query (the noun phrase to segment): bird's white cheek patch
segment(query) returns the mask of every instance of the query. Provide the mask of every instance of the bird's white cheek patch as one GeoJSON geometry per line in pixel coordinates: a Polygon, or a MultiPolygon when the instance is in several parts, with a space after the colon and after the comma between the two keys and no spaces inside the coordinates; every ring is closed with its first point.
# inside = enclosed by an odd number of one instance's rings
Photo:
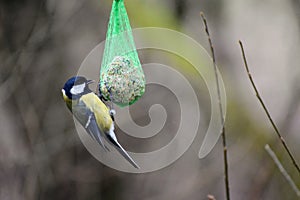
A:
{"type": "Polygon", "coordinates": [[[84,92],[85,84],[86,83],[84,83],[79,85],[74,85],[71,89],[71,91],[70,89],[71,94],[76,95],[84,92]]]}

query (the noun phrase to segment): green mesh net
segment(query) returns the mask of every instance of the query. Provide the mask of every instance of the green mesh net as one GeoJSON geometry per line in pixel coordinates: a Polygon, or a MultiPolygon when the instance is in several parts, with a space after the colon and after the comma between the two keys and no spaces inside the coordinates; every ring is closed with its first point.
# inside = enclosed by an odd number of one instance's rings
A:
{"type": "Polygon", "coordinates": [[[104,52],[100,73],[99,89],[105,99],[110,100],[120,106],[130,105],[136,102],[145,92],[145,77],[140,62],[133,38],[132,32],[128,16],[124,4],[124,0],[114,0],[113,3],[109,21],[104,52]]]}

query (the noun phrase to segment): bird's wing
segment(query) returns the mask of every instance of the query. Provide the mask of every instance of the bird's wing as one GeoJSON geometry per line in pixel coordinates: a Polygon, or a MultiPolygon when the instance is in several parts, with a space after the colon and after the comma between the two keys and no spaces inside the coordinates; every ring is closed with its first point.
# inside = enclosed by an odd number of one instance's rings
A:
{"type": "Polygon", "coordinates": [[[98,142],[105,150],[109,151],[108,147],[104,144],[103,139],[103,135],[98,126],[96,120],[94,113],[81,101],[79,101],[78,104],[74,105],[73,106],[73,113],[76,118],[90,135],[90,136],[98,142]]]}
{"type": "Polygon", "coordinates": [[[118,142],[113,129],[113,125],[112,128],[111,127],[110,132],[106,134],[106,135],[108,139],[111,143],[122,156],[131,164],[135,167],[135,168],[140,169],[140,168],[136,163],[129,155],[126,151],[119,143],[120,142],[118,142]]]}
{"type": "Polygon", "coordinates": [[[103,137],[99,128],[98,127],[94,114],[91,112],[89,116],[89,120],[87,122],[85,126],[85,128],[90,135],[106,150],[109,151],[108,147],[103,143],[103,137]]]}

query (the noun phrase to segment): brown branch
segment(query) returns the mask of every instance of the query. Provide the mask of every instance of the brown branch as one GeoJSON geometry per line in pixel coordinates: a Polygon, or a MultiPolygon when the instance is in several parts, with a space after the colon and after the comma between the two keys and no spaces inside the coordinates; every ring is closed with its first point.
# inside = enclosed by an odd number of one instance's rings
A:
{"type": "Polygon", "coordinates": [[[299,166],[296,161],[293,155],[289,149],[283,137],[273,120],[261,97],[255,84],[252,77],[251,73],[250,73],[243,45],[241,41],[239,41],[240,46],[243,58],[244,64],[246,70],[250,81],[254,90],[255,90],[256,96],[264,110],[277,135],[289,156],[293,164],[297,170],[300,175],[300,170],[299,166]]]}
{"type": "Polygon", "coordinates": [[[224,164],[224,176],[226,195],[226,199],[229,200],[230,200],[230,194],[229,179],[228,166],[227,147],[226,141],[225,126],[224,122],[225,122],[223,111],[222,107],[220,90],[219,79],[218,75],[216,62],[214,50],[208,27],[208,25],[205,17],[203,13],[201,12],[200,14],[205,27],[205,31],[207,35],[209,43],[212,56],[214,69],[216,82],[217,86],[218,101],[219,105],[221,121],[222,125],[222,133],[221,131],[222,137],[224,164]]]}

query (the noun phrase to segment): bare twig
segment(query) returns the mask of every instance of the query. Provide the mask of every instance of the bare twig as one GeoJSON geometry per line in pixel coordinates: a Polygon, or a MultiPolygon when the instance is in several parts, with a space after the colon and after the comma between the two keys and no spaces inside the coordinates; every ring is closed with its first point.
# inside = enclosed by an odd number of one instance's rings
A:
{"type": "Polygon", "coordinates": [[[289,156],[293,164],[297,170],[300,175],[300,170],[299,166],[296,161],[293,155],[289,149],[285,141],[274,122],[271,116],[262,99],[254,82],[251,74],[249,70],[248,64],[247,62],[245,53],[242,42],[240,40],[239,42],[242,53],[243,58],[245,67],[250,81],[254,90],[255,90],[256,96],[257,97],[265,112],[277,135],[289,156]]]}
{"type": "Polygon", "coordinates": [[[226,199],[229,200],[230,200],[230,196],[229,179],[228,166],[227,147],[226,141],[225,126],[224,121],[225,123],[222,106],[221,99],[220,89],[219,80],[216,63],[215,55],[213,46],[209,31],[207,22],[205,17],[203,13],[201,12],[200,14],[205,27],[205,31],[207,35],[209,43],[212,56],[214,69],[216,82],[217,86],[218,101],[219,105],[221,121],[222,125],[222,134],[223,148],[224,166],[224,177],[226,193],[226,199]]]}
{"type": "Polygon", "coordinates": [[[299,198],[300,196],[300,192],[298,188],[287,172],[282,165],[276,155],[272,150],[268,144],[266,144],[265,147],[265,149],[271,157],[280,171],[283,175],[292,188],[296,193],[299,198]]]}

